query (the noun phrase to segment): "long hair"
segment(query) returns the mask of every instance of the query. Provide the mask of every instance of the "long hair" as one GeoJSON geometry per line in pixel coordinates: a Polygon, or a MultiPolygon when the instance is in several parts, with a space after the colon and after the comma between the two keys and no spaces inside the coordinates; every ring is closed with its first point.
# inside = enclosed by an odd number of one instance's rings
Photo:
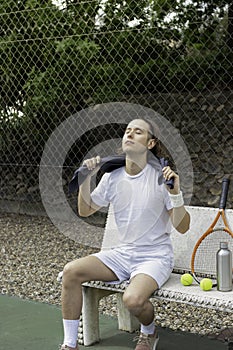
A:
{"type": "Polygon", "coordinates": [[[155,122],[146,118],[139,118],[148,124],[149,128],[149,134],[150,138],[157,140],[155,146],[151,149],[149,150],[154,156],[159,157],[166,157],[167,159],[168,155],[166,149],[162,143],[160,139],[160,133],[159,128],[155,122]]]}

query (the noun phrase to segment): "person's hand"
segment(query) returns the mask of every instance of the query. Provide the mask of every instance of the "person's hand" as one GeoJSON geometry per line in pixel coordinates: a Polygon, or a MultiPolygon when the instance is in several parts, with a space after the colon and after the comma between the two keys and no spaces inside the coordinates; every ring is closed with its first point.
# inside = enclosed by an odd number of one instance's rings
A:
{"type": "Polygon", "coordinates": [[[170,167],[171,166],[167,166],[162,169],[165,180],[171,180],[169,179],[174,178],[174,187],[175,188],[171,189],[167,186],[168,189],[171,194],[178,194],[180,191],[180,186],[179,175],[174,172],[170,167]]]}
{"type": "Polygon", "coordinates": [[[96,156],[96,157],[91,158],[84,161],[83,164],[84,165],[88,168],[88,170],[92,171],[91,174],[92,177],[95,173],[97,173],[100,167],[99,164],[101,159],[100,156],[96,156]]]}

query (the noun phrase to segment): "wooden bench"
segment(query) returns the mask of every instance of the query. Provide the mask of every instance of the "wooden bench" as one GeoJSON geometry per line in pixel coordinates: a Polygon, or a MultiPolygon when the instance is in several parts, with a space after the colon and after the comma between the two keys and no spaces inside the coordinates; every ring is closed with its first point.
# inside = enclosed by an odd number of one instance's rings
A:
{"type": "MultiPolygon", "coordinates": [[[[186,234],[182,235],[174,229],[171,236],[174,248],[175,262],[174,270],[170,278],[163,286],[152,295],[152,298],[163,300],[174,301],[178,303],[183,303],[205,308],[211,308],[222,311],[233,312],[233,291],[229,292],[218,292],[215,287],[210,291],[206,292],[201,290],[199,286],[195,283],[191,286],[186,287],[180,284],[180,274],[190,271],[190,261],[193,248],[198,239],[206,228],[210,225],[218,210],[214,208],[194,207],[187,208],[191,216],[191,225],[190,229],[186,234]]],[[[111,294],[116,293],[117,298],[118,316],[118,325],[119,329],[130,332],[137,330],[139,326],[137,319],[130,314],[123,304],[122,297],[124,291],[127,285],[127,281],[120,284],[113,285],[98,281],[91,281],[83,284],[83,300],[82,319],[79,331],[78,339],[79,343],[88,346],[99,341],[99,303],[100,299],[111,294]]],[[[110,206],[108,214],[102,246],[102,249],[109,249],[117,244],[117,229],[112,208],[110,206]]],[[[226,214],[230,227],[233,227],[233,210],[228,209],[226,214]]]]}

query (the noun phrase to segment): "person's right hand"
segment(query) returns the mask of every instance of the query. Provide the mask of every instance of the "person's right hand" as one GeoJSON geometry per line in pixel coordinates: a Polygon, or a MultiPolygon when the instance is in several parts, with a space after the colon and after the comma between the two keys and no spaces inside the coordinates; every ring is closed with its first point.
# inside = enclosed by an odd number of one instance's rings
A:
{"type": "Polygon", "coordinates": [[[92,171],[91,175],[93,175],[98,172],[99,168],[100,168],[99,164],[101,159],[100,156],[96,156],[96,157],[91,158],[84,161],[83,164],[83,165],[87,166],[88,170],[92,171]]]}

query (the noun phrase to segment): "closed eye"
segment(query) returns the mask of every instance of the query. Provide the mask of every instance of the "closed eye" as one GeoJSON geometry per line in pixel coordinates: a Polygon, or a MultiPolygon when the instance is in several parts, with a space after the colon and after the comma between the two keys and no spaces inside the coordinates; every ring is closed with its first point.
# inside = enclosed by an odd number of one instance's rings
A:
{"type": "Polygon", "coordinates": [[[134,129],[128,128],[127,128],[125,132],[125,134],[129,134],[133,129],[135,133],[138,134],[143,134],[143,130],[139,128],[134,129]]]}

